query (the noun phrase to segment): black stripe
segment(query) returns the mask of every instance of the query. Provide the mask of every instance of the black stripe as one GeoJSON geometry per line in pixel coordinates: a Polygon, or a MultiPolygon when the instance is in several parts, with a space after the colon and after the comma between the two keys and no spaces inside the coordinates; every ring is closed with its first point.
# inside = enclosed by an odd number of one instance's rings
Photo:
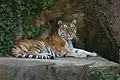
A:
{"type": "Polygon", "coordinates": [[[36,47],[33,48],[39,49],[37,50],[36,50],[39,54],[41,52],[41,49],[42,48],[36,47]],[[39,50],[40,50],[39,52],[38,50],[39,50]]]}
{"type": "MultiPolygon", "coordinates": [[[[47,49],[47,51],[49,54],[50,52],[53,53],[51,52],[51,49],[45,40],[42,39],[40,39],[43,40],[45,44],[45,47],[47,49]],[[50,50],[49,49],[50,49],[50,50]]],[[[53,54],[52,54],[53,55],[53,54]]]]}
{"type": "Polygon", "coordinates": [[[28,53],[26,51],[21,48],[22,47],[18,45],[17,47],[18,47],[23,51],[26,53],[28,53]]]}
{"type": "MultiPolygon", "coordinates": [[[[48,53],[51,53],[49,52],[48,47],[50,46],[43,39],[41,39],[41,43],[40,44],[41,44],[41,46],[45,47],[48,53]],[[42,41],[44,44],[42,44],[42,41]],[[45,44],[45,45],[44,45],[45,44]]],[[[39,49],[41,49],[40,47],[39,49]]]]}
{"type": "Polygon", "coordinates": [[[69,53],[67,52],[63,55],[63,57],[67,57],[65,56],[69,53]]]}
{"type": "Polygon", "coordinates": [[[36,55],[33,55],[32,58],[36,58],[36,55]]]}
{"type": "Polygon", "coordinates": [[[48,53],[50,53],[50,52],[47,46],[45,44],[45,47],[48,53]]]}
{"type": "Polygon", "coordinates": [[[45,45],[43,45],[42,43],[40,44],[44,47],[46,45],[46,42],[42,39],[41,38],[41,42],[43,42],[45,45]]]}
{"type": "Polygon", "coordinates": [[[11,48],[15,48],[16,50],[18,49],[14,46],[11,48]]]}
{"type": "Polygon", "coordinates": [[[47,56],[47,59],[49,59],[49,56],[47,56]]]}
{"type": "Polygon", "coordinates": [[[37,53],[41,53],[37,50],[36,49],[37,53]]]}
{"type": "Polygon", "coordinates": [[[38,59],[42,59],[42,56],[38,56],[38,59]]]}
{"type": "Polygon", "coordinates": [[[44,57],[43,55],[43,59],[46,59],[45,55],[44,57]]]}
{"type": "Polygon", "coordinates": [[[23,43],[22,44],[25,48],[26,46],[27,51],[28,50],[30,49],[23,43]]]}
{"type": "MultiPolygon", "coordinates": [[[[43,46],[42,41],[37,41],[34,43],[38,46],[43,46]]],[[[43,40],[43,42],[44,42],[44,41],[43,40]]]]}
{"type": "Polygon", "coordinates": [[[34,43],[38,46],[41,46],[41,42],[39,45],[39,42],[34,43]]]}
{"type": "Polygon", "coordinates": [[[27,54],[26,53],[25,58],[28,58],[30,56],[27,54]]]}
{"type": "MultiPolygon", "coordinates": [[[[39,42],[35,42],[34,41],[35,45],[38,45],[33,47],[37,49],[40,50],[41,53],[41,48],[39,47],[43,44],[39,44],[39,42]]],[[[37,52],[39,53],[38,50],[37,52]]]]}
{"type": "Polygon", "coordinates": [[[18,58],[22,58],[22,55],[19,55],[18,58]]]}
{"type": "Polygon", "coordinates": [[[36,47],[35,46],[33,50],[35,50],[33,52],[35,53],[36,50],[38,54],[39,52],[40,54],[41,50],[39,51],[37,50],[40,50],[36,47]]]}
{"type": "Polygon", "coordinates": [[[55,57],[59,57],[56,55],[55,53],[55,57]]]}
{"type": "Polygon", "coordinates": [[[52,57],[54,53],[50,47],[50,49],[52,57]]]}
{"type": "Polygon", "coordinates": [[[46,41],[42,39],[46,46],[49,47],[48,43],[46,41]]]}
{"type": "Polygon", "coordinates": [[[50,59],[54,59],[54,57],[52,56],[50,56],[50,59]]]}

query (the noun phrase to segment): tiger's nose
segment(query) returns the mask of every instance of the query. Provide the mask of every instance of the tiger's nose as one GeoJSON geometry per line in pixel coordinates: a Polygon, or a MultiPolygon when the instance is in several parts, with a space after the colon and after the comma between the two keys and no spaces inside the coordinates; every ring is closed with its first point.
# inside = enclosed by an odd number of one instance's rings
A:
{"type": "Polygon", "coordinates": [[[69,35],[72,35],[72,33],[69,33],[69,35]]]}

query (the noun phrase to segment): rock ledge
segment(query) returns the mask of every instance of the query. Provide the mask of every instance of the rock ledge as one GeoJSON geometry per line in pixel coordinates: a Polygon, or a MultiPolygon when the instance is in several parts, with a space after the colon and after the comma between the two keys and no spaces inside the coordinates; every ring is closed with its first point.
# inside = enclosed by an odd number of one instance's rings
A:
{"type": "Polygon", "coordinates": [[[31,59],[21,59],[9,57],[1,57],[0,60],[0,80],[117,80],[119,77],[120,65],[116,63],[112,62],[100,57],[91,57],[82,59],[68,58],[61,58],[53,60],[49,60],[31,59]]]}

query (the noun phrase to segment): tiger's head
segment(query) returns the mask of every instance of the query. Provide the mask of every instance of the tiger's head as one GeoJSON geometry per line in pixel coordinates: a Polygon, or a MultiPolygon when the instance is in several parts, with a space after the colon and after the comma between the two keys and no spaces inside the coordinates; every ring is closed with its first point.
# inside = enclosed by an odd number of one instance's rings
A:
{"type": "Polygon", "coordinates": [[[76,35],[77,27],[76,29],[75,23],[76,25],[76,20],[74,20],[70,23],[62,22],[63,21],[58,21],[59,28],[58,29],[58,35],[62,37],[63,38],[67,39],[68,40],[72,40],[76,35]]]}

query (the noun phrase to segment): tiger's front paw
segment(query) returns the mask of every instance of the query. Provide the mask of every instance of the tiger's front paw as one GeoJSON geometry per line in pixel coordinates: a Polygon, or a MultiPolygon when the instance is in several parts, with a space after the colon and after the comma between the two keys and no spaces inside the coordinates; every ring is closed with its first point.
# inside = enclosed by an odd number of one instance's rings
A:
{"type": "Polygon", "coordinates": [[[79,55],[81,57],[90,57],[88,56],[94,57],[98,55],[94,52],[90,52],[80,49],[74,49],[74,53],[79,55]]]}
{"type": "Polygon", "coordinates": [[[77,56],[81,58],[90,57],[96,57],[97,55],[98,54],[94,53],[88,52],[90,53],[85,54],[87,53],[74,53],[78,55],[77,56]]]}
{"type": "Polygon", "coordinates": [[[80,58],[84,58],[89,57],[85,54],[83,54],[77,53],[81,55],[77,56],[80,58]]]}
{"type": "Polygon", "coordinates": [[[97,56],[97,53],[93,52],[89,55],[91,56],[95,56],[93,57],[97,56]]]}
{"type": "Polygon", "coordinates": [[[84,58],[88,56],[86,54],[78,53],[73,53],[72,55],[77,58],[84,58]]]}

